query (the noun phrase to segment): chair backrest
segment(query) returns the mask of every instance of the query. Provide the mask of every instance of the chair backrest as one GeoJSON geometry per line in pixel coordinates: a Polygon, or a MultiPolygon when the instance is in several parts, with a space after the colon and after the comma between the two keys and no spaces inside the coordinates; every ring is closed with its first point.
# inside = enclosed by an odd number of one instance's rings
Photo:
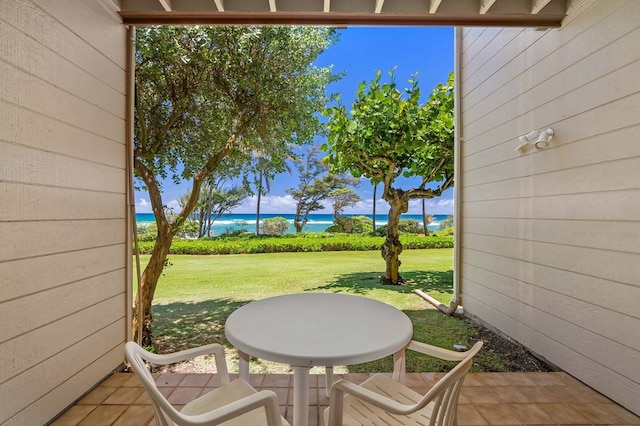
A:
{"type": "Polygon", "coordinates": [[[462,384],[473,363],[473,359],[483,345],[483,341],[475,342],[473,347],[465,353],[465,358],[461,361],[450,371],[437,382],[425,395],[417,405],[422,408],[432,402],[434,403],[430,421],[430,426],[452,426],[456,425],[456,415],[459,395],[462,384]]]}
{"type": "Polygon", "coordinates": [[[159,390],[149,370],[146,365],[145,360],[152,358],[154,354],[147,351],[134,342],[129,341],[125,345],[125,355],[133,370],[141,381],[152,401],[155,413],[156,426],[176,426],[174,419],[179,419],[182,415],[170,404],[159,390]]]}

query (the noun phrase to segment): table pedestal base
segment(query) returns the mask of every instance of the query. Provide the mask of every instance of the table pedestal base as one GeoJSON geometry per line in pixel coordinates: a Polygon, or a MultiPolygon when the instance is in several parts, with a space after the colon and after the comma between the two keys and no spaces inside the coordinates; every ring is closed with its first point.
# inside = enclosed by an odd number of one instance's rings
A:
{"type": "Polygon", "coordinates": [[[301,367],[293,366],[293,422],[294,426],[308,426],[309,406],[309,367],[301,367]]]}

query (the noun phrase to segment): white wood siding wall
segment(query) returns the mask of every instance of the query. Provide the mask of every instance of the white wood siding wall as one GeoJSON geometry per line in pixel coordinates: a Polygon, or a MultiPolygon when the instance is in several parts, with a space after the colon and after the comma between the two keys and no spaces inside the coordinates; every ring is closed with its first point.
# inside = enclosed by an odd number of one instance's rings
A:
{"type": "Polygon", "coordinates": [[[574,376],[640,415],[640,77],[640,1],[632,0],[589,1],[590,6],[571,13],[560,30],[473,28],[464,30],[462,45],[462,223],[461,279],[464,310],[499,329],[574,376]],[[553,127],[556,134],[548,149],[517,155],[518,136],[537,128],[553,127]]]}
{"type": "Polygon", "coordinates": [[[31,425],[44,424],[116,368],[123,360],[122,346],[126,335],[126,272],[126,157],[125,136],[126,30],[115,13],[107,8],[107,2],[75,0],[2,0],[0,8],[0,425],[31,425]]]}

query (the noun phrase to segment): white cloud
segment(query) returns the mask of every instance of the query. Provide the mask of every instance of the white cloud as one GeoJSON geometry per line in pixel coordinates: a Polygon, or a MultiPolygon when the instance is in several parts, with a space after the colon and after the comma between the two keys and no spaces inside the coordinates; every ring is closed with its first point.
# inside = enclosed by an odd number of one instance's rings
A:
{"type": "Polygon", "coordinates": [[[144,198],[140,198],[136,204],[135,205],[135,209],[137,213],[152,213],[152,209],[151,204],[148,200],[144,198]]]}
{"type": "MultiPolygon", "coordinates": [[[[289,195],[285,195],[283,196],[262,196],[261,201],[261,213],[295,213],[296,201],[289,195]]],[[[256,213],[257,196],[251,196],[244,200],[242,204],[233,210],[233,213],[256,213]]]]}
{"type": "MultiPolygon", "coordinates": [[[[426,211],[429,214],[444,215],[453,215],[454,199],[442,199],[437,198],[426,200],[426,211]]],[[[358,202],[354,207],[346,208],[344,214],[371,214],[373,206],[373,199],[369,198],[358,202]]],[[[422,214],[422,201],[418,199],[410,200],[408,214],[422,214]]],[[[378,214],[387,214],[389,209],[389,205],[384,199],[376,199],[376,209],[378,214]]]]}
{"type": "MultiPolygon", "coordinates": [[[[152,208],[150,201],[144,198],[140,198],[135,204],[136,212],[139,213],[153,213],[152,208]]],[[[177,213],[181,210],[178,200],[174,199],[165,204],[171,212],[177,213]]]]}

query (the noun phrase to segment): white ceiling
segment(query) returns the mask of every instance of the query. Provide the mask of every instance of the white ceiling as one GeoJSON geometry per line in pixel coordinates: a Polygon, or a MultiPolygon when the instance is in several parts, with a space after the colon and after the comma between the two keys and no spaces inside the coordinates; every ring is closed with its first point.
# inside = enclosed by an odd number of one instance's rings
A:
{"type": "Polygon", "coordinates": [[[126,24],[315,24],[338,25],[408,25],[513,26],[556,27],[560,25],[568,10],[585,0],[113,0],[126,24]]]}

